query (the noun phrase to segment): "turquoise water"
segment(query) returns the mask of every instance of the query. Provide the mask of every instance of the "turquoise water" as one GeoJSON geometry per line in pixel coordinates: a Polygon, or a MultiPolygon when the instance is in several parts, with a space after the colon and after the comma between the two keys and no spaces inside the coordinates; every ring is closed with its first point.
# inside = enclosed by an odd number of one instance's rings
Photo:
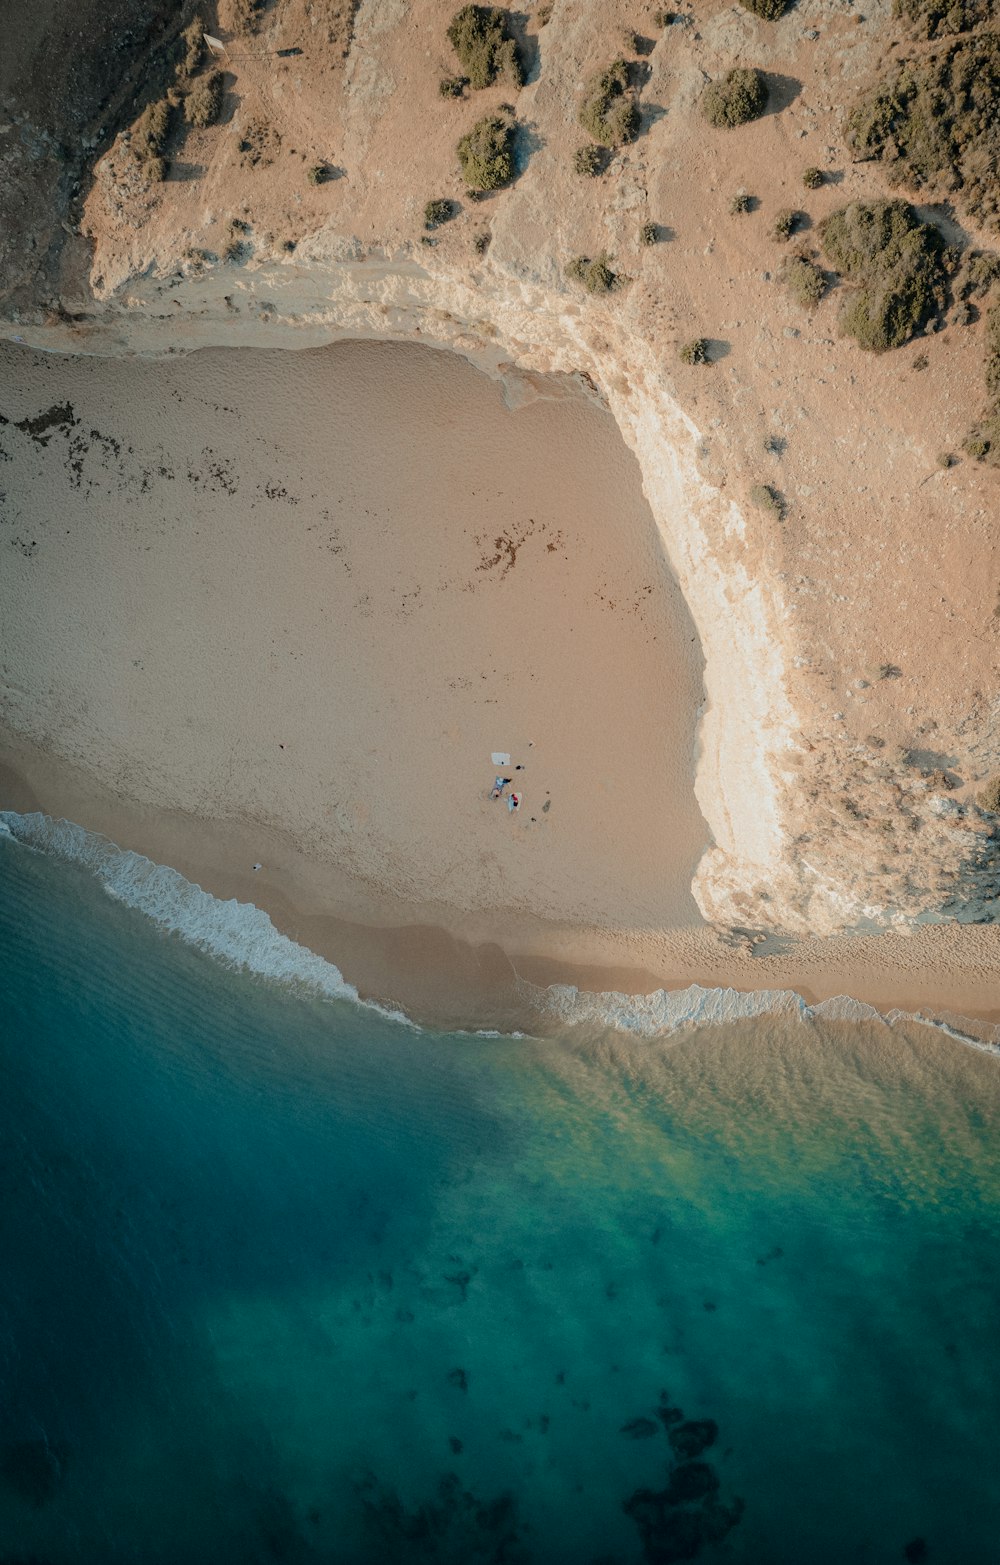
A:
{"type": "Polygon", "coordinates": [[[3,980],[0,1117],[0,1559],[63,1565],[254,1565],[259,1562],[657,1562],[693,1558],[795,1565],[923,1559],[976,1565],[1000,1559],[999,1061],[917,1025],[765,1017],[644,1038],[579,1026],[546,1041],[421,1033],[356,1004],[227,967],[106,892],[88,870],[0,837],[0,934],[3,980]]]}

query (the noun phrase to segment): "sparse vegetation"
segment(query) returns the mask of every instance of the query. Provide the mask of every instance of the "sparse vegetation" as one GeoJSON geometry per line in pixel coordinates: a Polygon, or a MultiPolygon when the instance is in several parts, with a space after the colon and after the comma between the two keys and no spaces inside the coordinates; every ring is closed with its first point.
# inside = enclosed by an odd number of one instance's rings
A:
{"type": "Polygon", "coordinates": [[[651,221],[647,221],[642,225],[639,235],[640,244],[643,246],[651,246],[657,244],[659,237],[659,229],[657,224],[651,221]]]}
{"type": "Polygon", "coordinates": [[[553,8],[553,4],[543,4],[538,10],[535,17],[540,28],[546,26],[551,19],[553,8]]]}
{"type": "Polygon", "coordinates": [[[953,467],[956,463],[957,459],[953,453],[949,451],[943,451],[938,454],[936,461],[939,468],[947,470],[953,467]]]}
{"type": "Polygon", "coordinates": [[[854,287],[841,312],[841,329],[868,350],[879,352],[905,344],[935,316],[945,303],[946,279],[942,256],[944,243],[937,229],[920,221],[910,204],[900,200],[866,203],[856,202],[830,215],[820,226],[823,248],[832,263],[854,287]]]}
{"type": "Polygon", "coordinates": [[[961,270],[955,284],[955,291],[962,299],[979,298],[985,297],[1000,278],[1000,256],[993,252],[970,250],[964,256],[961,270]]]}
{"type": "Polygon", "coordinates": [[[205,128],[215,123],[221,111],[224,93],[223,77],[221,71],[213,70],[199,79],[184,99],[184,117],[188,125],[198,128],[205,128]]]}
{"type": "Polygon", "coordinates": [[[794,256],[789,258],[783,269],[781,279],[793,299],[806,310],[813,310],[822,298],[827,286],[823,272],[805,256],[794,256]]]}
{"type": "Polygon", "coordinates": [[[180,35],[180,44],[184,54],[177,66],[177,77],[191,78],[201,65],[204,54],[204,25],[200,17],[195,17],[180,35]]]}
{"type": "Polygon", "coordinates": [[[439,81],[439,95],[445,98],[461,98],[468,83],[468,79],[461,76],[445,77],[439,81]]]}
{"type": "Polygon", "coordinates": [[[963,442],[963,449],[970,458],[979,461],[983,461],[990,451],[990,441],[982,434],[974,432],[963,442]]]}
{"type": "Polygon", "coordinates": [[[743,215],[749,213],[753,206],[753,198],[746,191],[739,191],[732,197],[729,207],[730,215],[743,215]]]}
{"type": "Polygon", "coordinates": [[[919,373],[925,370],[929,367],[929,356],[925,353],[919,353],[914,359],[911,366],[912,370],[919,373]]]}
{"type": "Polygon", "coordinates": [[[456,14],[447,30],[447,34],[472,88],[485,89],[501,78],[517,88],[523,84],[523,72],[515,40],[510,29],[510,16],[506,10],[471,4],[465,6],[456,14]]]}
{"type": "Polygon", "coordinates": [[[992,0],[894,0],[893,15],[897,18],[909,22],[918,35],[930,39],[944,35],[953,36],[992,22],[996,16],[992,0]]]}
{"type": "Polygon", "coordinates": [[[813,190],[820,188],[825,182],[825,176],[823,171],[819,168],[814,166],[810,166],[803,171],[802,180],[803,185],[806,189],[813,190]]]}
{"type": "Polygon", "coordinates": [[[776,215],[772,230],[772,237],[777,241],[782,242],[787,241],[799,226],[800,214],[793,209],[780,209],[776,215]]]}
{"type": "Polygon", "coordinates": [[[635,140],[638,134],[640,117],[631,83],[631,75],[628,62],[619,59],[589,80],[578,115],[579,122],[597,143],[610,148],[635,140]]]}
{"type": "Polygon", "coordinates": [[[764,20],[773,21],[783,15],[788,6],[789,0],[741,0],[741,4],[748,10],[764,20]]]}
{"type": "Polygon", "coordinates": [[[256,32],[260,19],[263,4],[263,0],[228,0],[229,23],[235,33],[247,36],[256,32]]]}
{"type": "Polygon", "coordinates": [[[594,258],[579,256],[567,263],[565,270],[568,277],[579,283],[591,294],[600,295],[608,294],[621,286],[622,278],[610,267],[610,259],[605,251],[594,258]]]}
{"type": "Polygon", "coordinates": [[[426,229],[431,230],[448,221],[455,216],[456,210],[455,202],[441,197],[427,201],[424,208],[424,224],[426,229]]]}
{"type": "Polygon", "coordinates": [[[604,172],[608,162],[607,149],[601,147],[594,143],[588,143],[576,149],[573,159],[574,170],[577,174],[588,177],[595,177],[604,172]]]}
{"type": "Polygon", "coordinates": [[[679,351],[679,356],[682,362],[687,365],[704,365],[708,363],[709,340],[704,338],[693,339],[682,345],[679,351]]]}
{"type": "Polygon", "coordinates": [[[329,172],[325,164],[319,163],[311,166],[307,172],[307,180],[311,185],[316,186],[326,183],[329,177],[329,172]]]}
{"type": "Polygon", "coordinates": [[[780,519],[784,516],[785,505],[782,497],[774,487],[766,483],[757,483],[750,488],[749,495],[750,502],[755,506],[780,519]]]}
{"type": "Polygon", "coordinates": [[[498,189],[510,183],[514,176],[513,144],[514,140],[514,120],[506,114],[496,113],[484,117],[458,142],[457,153],[462,173],[471,192],[480,192],[498,189]]]}
{"type": "Polygon", "coordinates": [[[735,128],[758,118],[765,110],[768,98],[767,86],[762,72],[753,67],[734,67],[723,77],[709,84],[702,97],[702,108],[707,121],[716,128],[735,128]]]}
{"type": "MultiPolygon", "coordinates": [[[[890,183],[957,195],[959,204],[982,224],[1000,228],[1000,34],[990,32],[903,63],[854,105],[846,121],[845,138],[856,159],[882,159],[890,183]]],[[[947,12],[940,12],[948,31],[953,30],[947,12]]]]}
{"type": "Polygon", "coordinates": [[[477,256],[483,256],[489,248],[491,236],[487,233],[479,233],[474,236],[473,244],[474,251],[477,256]]]}
{"type": "Polygon", "coordinates": [[[653,20],[656,27],[662,30],[671,25],[675,19],[675,13],[665,10],[657,10],[653,16],[653,20]]]}

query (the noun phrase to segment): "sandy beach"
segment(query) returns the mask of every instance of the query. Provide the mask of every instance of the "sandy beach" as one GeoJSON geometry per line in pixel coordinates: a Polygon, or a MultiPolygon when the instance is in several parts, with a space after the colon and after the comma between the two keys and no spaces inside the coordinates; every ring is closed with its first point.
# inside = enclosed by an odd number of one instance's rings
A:
{"type": "Polygon", "coordinates": [[[923,1006],[996,1020],[996,939],[989,929],[930,929],[908,936],[758,945],[704,927],[688,888],[707,835],[692,792],[701,671],[698,644],[642,495],[637,468],[608,414],[574,381],[516,377],[505,387],[457,357],[413,346],[349,343],[305,353],[207,352],[160,362],[49,358],[7,346],[3,351],[4,534],[3,807],[62,815],[177,869],[217,895],[257,902],[283,930],[331,959],[361,991],[441,1022],[525,1020],[525,982],[641,992],[690,984],[795,989],[811,1000],[847,992],[885,1008],[923,1006]],[[498,769],[524,798],[517,814],[489,796],[498,769]],[[510,752],[510,766],[493,767],[492,751],[510,752]]]}

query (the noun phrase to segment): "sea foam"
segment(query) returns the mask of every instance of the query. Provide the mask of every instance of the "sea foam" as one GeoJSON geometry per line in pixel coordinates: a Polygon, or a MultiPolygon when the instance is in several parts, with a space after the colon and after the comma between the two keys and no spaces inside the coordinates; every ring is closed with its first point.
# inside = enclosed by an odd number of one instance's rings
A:
{"type": "Polygon", "coordinates": [[[326,998],[353,1002],[412,1027],[401,1012],[363,1000],[334,964],[278,932],[265,911],[250,903],[218,899],[171,868],[157,863],[65,819],[53,819],[41,813],[0,812],[0,831],[28,848],[83,866],[98,879],[109,895],[142,912],[156,924],[231,967],[326,998]]]}

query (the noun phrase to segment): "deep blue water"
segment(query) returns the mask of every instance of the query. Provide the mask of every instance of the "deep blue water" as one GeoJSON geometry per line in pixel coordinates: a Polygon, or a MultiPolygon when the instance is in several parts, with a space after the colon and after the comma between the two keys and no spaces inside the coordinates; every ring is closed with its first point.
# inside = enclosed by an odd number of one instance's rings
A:
{"type": "Polygon", "coordinates": [[[766,1018],[645,1039],[580,1028],[544,1041],[419,1033],[346,1001],[321,998],[225,967],[107,894],[87,871],[0,838],[0,1564],[32,1558],[50,1565],[231,1565],[390,1562],[662,1562],[685,1558],[793,1565],[926,1559],[933,1565],[983,1565],[1000,1559],[1000,1158],[1000,1062],[918,1026],[766,1018]]]}

